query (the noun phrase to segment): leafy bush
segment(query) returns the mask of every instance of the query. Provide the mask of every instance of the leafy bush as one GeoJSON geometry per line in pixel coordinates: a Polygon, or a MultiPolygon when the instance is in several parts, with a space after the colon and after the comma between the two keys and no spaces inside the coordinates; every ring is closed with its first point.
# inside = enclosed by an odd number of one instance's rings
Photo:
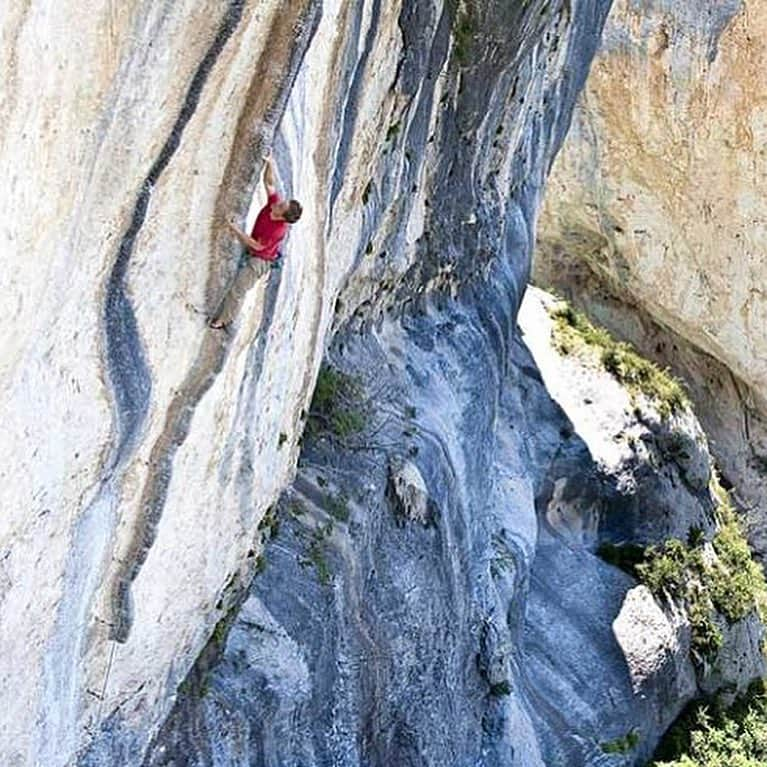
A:
{"type": "Polygon", "coordinates": [[[548,312],[554,321],[554,346],[562,355],[581,354],[596,354],[603,367],[625,386],[633,397],[640,393],[653,402],[662,418],[666,418],[687,408],[690,404],[681,384],[666,371],[640,356],[629,343],[615,341],[607,330],[591,323],[587,318],[564,301],[560,302],[548,312]]]}
{"type": "Polygon", "coordinates": [[[364,430],[366,423],[366,408],[363,401],[363,391],[360,382],[355,378],[324,364],[319,373],[308,415],[307,429],[310,434],[329,434],[342,439],[347,438],[364,430]]]}
{"type": "Polygon", "coordinates": [[[691,645],[704,657],[712,658],[716,656],[723,644],[723,637],[721,631],[712,618],[712,614],[707,602],[702,599],[694,599],[688,603],[687,613],[691,629],[691,645]]]}
{"type": "Polygon", "coordinates": [[[718,527],[711,543],[716,557],[704,557],[704,549],[708,545],[700,528],[690,528],[687,542],[672,538],[661,545],[644,548],[634,545],[602,544],[596,552],[601,558],[634,576],[658,598],[673,598],[684,605],[690,622],[692,649],[702,657],[714,658],[721,648],[724,638],[714,618],[717,613],[730,622],[740,620],[756,609],[764,623],[767,616],[767,587],[762,569],[754,560],[731,500],[714,472],[710,490],[716,504],[715,515],[718,527]]]}
{"type": "Polygon", "coordinates": [[[703,657],[713,658],[722,646],[722,635],[714,620],[713,603],[710,592],[709,569],[704,563],[702,543],[696,546],[687,545],[678,539],[672,539],[659,546],[650,546],[645,552],[645,561],[636,567],[637,577],[659,598],[671,597],[684,603],[690,623],[692,648],[703,657]]]}
{"type": "MultiPolygon", "coordinates": [[[[644,550],[638,547],[603,545],[598,552],[607,560],[632,572],[658,596],[670,595],[684,604],[690,622],[692,647],[703,657],[715,657],[722,645],[723,637],[714,617],[717,612],[729,621],[738,621],[756,609],[764,623],[767,615],[767,586],[762,570],[753,558],[732,502],[714,471],[710,486],[711,495],[714,500],[717,531],[710,545],[717,557],[704,557],[706,539],[700,528],[690,528],[687,544],[675,539],[644,550]]],[[[649,767],[767,767],[767,692],[764,681],[759,681],[728,710],[718,703],[708,704],[697,702],[688,707],[662,740],[649,767]]],[[[605,753],[623,753],[637,745],[621,738],[600,744],[605,753]]]]}
{"type": "Polygon", "coordinates": [[[645,553],[645,561],[637,566],[637,573],[639,578],[654,594],[662,596],[665,592],[674,597],[682,597],[688,577],[689,562],[689,549],[685,544],[676,539],[670,539],[661,546],[650,546],[645,553]]]}
{"type": "Polygon", "coordinates": [[[708,705],[696,703],[688,707],[670,729],[657,749],[650,767],[763,767],[767,762],[767,693],[763,682],[757,682],[750,688],[749,692],[728,709],[718,704],[708,705]]]}

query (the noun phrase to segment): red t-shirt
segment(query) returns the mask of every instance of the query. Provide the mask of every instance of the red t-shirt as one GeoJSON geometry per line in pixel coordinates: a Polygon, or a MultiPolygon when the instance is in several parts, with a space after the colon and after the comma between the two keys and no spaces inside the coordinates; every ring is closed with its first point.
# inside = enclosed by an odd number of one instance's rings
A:
{"type": "Polygon", "coordinates": [[[270,261],[276,260],[280,243],[287,233],[288,223],[283,220],[273,220],[270,215],[271,207],[280,202],[280,196],[275,192],[268,196],[267,204],[260,211],[256,219],[250,236],[265,244],[261,250],[250,249],[251,256],[270,261]]]}

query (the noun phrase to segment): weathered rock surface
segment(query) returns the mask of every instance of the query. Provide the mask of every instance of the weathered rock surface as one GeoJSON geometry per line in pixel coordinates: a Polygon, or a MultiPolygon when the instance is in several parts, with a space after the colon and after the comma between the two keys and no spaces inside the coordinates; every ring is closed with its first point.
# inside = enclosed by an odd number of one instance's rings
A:
{"type": "MultiPolygon", "coordinates": [[[[508,364],[501,367],[485,332],[487,303],[470,307],[454,301],[424,302],[421,315],[384,320],[373,335],[341,334],[330,353],[334,364],[362,376],[372,410],[363,433],[342,438],[329,432],[307,441],[297,478],[278,506],[279,530],[265,549],[266,563],[214,655],[202,658],[144,763],[149,767],[228,764],[389,765],[632,765],[644,763],[664,729],[699,689],[742,689],[764,670],[751,616],[734,624],[727,646],[709,669],[691,661],[689,624],[683,609],[657,603],[646,588],[594,555],[599,541],[639,541],[656,522],[653,541],[666,539],[665,505],[673,487],[678,524],[703,528],[711,514],[711,498],[683,481],[685,467],[635,448],[655,436],[635,415],[628,395],[610,375],[554,353],[541,295],[527,295],[520,315],[526,347],[519,336],[510,338],[508,364]],[[399,502],[390,491],[389,461],[401,464],[405,455],[437,508],[433,524],[403,523],[399,502]],[[620,538],[609,518],[639,503],[648,522],[638,533],[627,525],[620,538]],[[609,745],[633,732],[639,741],[623,753],[608,754],[609,745]],[[656,475],[657,483],[628,482],[631,472],[656,475]]],[[[705,439],[689,413],[675,423],[710,468],[705,439]]]]}
{"type": "Polygon", "coordinates": [[[430,521],[429,500],[428,490],[417,466],[412,462],[395,456],[389,463],[389,486],[390,496],[396,513],[400,515],[404,521],[414,521],[425,525],[430,521]]]}
{"type": "Polygon", "coordinates": [[[767,8],[763,3],[737,0],[703,6],[683,0],[670,3],[651,0],[618,0],[613,6],[591,74],[577,106],[567,140],[555,163],[540,219],[535,280],[560,290],[606,325],[685,377],[721,466],[753,509],[751,538],[763,556],[767,547],[767,298],[765,293],[767,236],[767,79],[767,8]]]}
{"type": "MultiPolygon", "coordinates": [[[[0,409],[5,429],[0,492],[0,703],[0,762],[11,765],[136,764],[170,708],[176,690],[251,570],[261,545],[260,521],[293,475],[302,421],[329,335],[352,316],[369,343],[385,306],[417,318],[422,294],[452,295],[477,316],[472,327],[488,359],[482,373],[466,371],[463,386],[481,412],[490,413],[505,386],[511,330],[529,269],[534,217],[549,164],[565,131],[610,1],[505,3],[250,1],[156,4],[32,0],[13,4],[2,17],[0,124],[2,303],[0,409]],[[211,333],[204,325],[236,267],[237,250],[224,225],[228,215],[244,217],[251,203],[262,149],[273,144],[285,190],[305,202],[304,218],[291,234],[283,271],[274,271],[250,293],[235,333],[211,333]]],[[[394,692],[381,730],[368,731],[382,755],[413,739],[406,723],[397,724],[394,692]]],[[[489,737],[489,749],[518,736],[525,712],[504,707],[505,735],[489,737]]],[[[452,620],[453,581],[467,577],[452,564],[435,598],[452,620]]],[[[479,711],[477,679],[455,693],[456,710],[479,711]]],[[[461,643],[474,642],[469,615],[485,615],[470,598],[459,616],[461,643]]],[[[303,670],[291,667],[281,684],[309,694],[303,670]]],[[[520,739],[519,754],[538,759],[533,735],[520,739]]],[[[440,319],[418,342],[429,344],[434,332],[454,332],[440,319]]],[[[486,431],[470,452],[493,450],[486,431]]],[[[473,492],[450,479],[449,486],[453,495],[473,492]]],[[[442,400],[449,406],[456,380],[449,380],[442,400]]],[[[458,748],[445,720],[446,748],[458,748]]],[[[437,661],[458,668],[463,655],[437,661]]],[[[434,668],[444,687],[454,679],[434,668]]]]}

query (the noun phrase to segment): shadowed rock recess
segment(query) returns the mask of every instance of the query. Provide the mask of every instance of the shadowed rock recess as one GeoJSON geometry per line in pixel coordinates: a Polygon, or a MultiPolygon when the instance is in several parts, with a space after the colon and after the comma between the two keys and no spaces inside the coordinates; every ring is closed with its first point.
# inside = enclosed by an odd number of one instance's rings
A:
{"type": "Polygon", "coordinates": [[[13,5],[0,21],[4,91],[0,93],[3,309],[0,405],[6,436],[0,482],[0,763],[17,766],[210,765],[318,766],[633,765],[648,759],[657,739],[693,695],[741,689],[761,672],[761,627],[753,606],[730,622],[714,614],[723,640],[716,652],[701,653],[683,600],[656,594],[595,554],[600,546],[651,545],[695,532],[709,551],[717,526],[706,439],[690,411],[662,417],[651,401],[638,404],[607,372],[560,355],[551,342],[550,298],[531,293],[516,327],[530,269],[536,214],[549,168],[566,132],[610,6],[610,0],[398,1],[241,0],[165,3],[31,0],[13,5]],[[304,218],[290,230],[283,263],[250,291],[235,328],[215,333],[205,326],[236,268],[240,252],[224,224],[262,202],[259,174],[264,149],[272,148],[285,192],[304,202],[304,218]]]}
{"type": "Polygon", "coordinates": [[[736,486],[749,512],[749,536],[762,561],[767,553],[767,296],[764,287],[767,276],[767,197],[764,193],[767,168],[765,109],[767,102],[767,5],[749,0],[730,0],[701,7],[689,1],[621,0],[613,5],[590,76],[577,105],[569,135],[554,165],[541,213],[535,281],[562,292],[608,327],[687,380],[719,463],[736,486]]]}

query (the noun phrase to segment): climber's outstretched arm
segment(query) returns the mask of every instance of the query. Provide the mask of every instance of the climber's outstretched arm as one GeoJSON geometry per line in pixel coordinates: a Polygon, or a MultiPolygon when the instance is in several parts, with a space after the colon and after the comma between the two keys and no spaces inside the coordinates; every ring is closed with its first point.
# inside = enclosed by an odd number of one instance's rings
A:
{"type": "Polygon", "coordinates": [[[267,154],[264,157],[265,164],[263,180],[267,196],[269,196],[277,192],[277,176],[273,161],[272,161],[271,156],[267,154]]]}
{"type": "Polygon", "coordinates": [[[227,222],[230,229],[243,245],[254,250],[263,250],[264,244],[259,240],[251,237],[237,227],[232,221],[227,222]]]}

